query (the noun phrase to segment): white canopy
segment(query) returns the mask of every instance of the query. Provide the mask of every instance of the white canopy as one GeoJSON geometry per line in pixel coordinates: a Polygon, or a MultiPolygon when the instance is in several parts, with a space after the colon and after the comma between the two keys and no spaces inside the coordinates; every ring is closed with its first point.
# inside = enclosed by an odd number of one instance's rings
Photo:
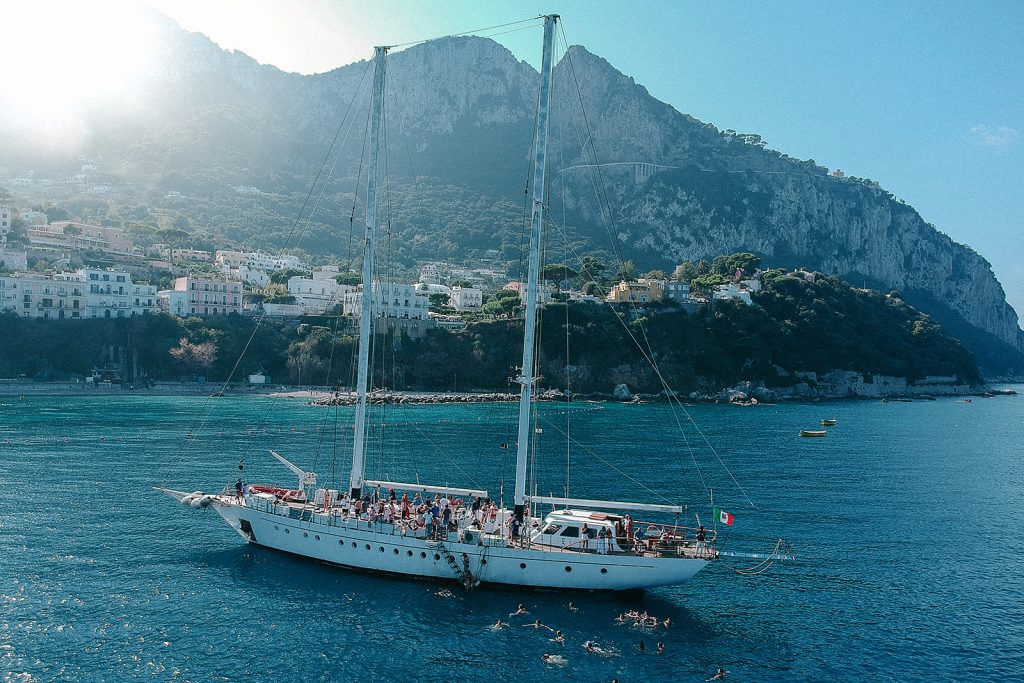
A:
{"type": "Polygon", "coordinates": [[[567,507],[606,508],[683,514],[686,506],[649,504],[626,502],[544,496],[534,496],[529,499],[535,503],[548,504],[567,507]]]}
{"type": "Polygon", "coordinates": [[[489,497],[487,490],[477,490],[445,486],[433,486],[416,483],[408,483],[384,481],[376,481],[366,480],[365,483],[367,487],[373,487],[390,488],[409,491],[414,491],[436,493],[448,493],[463,496],[471,496],[485,498],[489,497]]]}

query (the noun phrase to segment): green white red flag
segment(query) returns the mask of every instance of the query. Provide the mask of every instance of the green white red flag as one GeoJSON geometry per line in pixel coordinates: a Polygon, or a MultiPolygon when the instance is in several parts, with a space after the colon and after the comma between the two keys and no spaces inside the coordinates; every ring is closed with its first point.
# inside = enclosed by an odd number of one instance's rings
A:
{"type": "Polygon", "coordinates": [[[717,507],[713,508],[713,517],[720,523],[728,525],[732,525],[735,517],[731,514],[717,507]]]}

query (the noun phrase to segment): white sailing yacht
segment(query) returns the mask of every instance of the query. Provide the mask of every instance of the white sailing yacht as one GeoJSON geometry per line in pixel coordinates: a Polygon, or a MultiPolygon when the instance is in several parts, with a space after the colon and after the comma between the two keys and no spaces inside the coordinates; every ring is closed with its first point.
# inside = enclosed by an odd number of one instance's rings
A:
{"type": "Polygon", "coordinates": [[[544,16],[544,40],[535,146],[531,234],[522,361],[514,503],[512,511],[487,504],[488,491],[364,479],[369,357],[372,297],[364,294],[374,275],[374,245],[379,199],[378,161],[382,140],[386,47],[376,47],[370,119],[370,156],[362,281],[364,285],[359,343],[356,416],[349,492],[317,487],[317,474],[304,471],[276,453],[272,454],[298,476],[297,488],[288,490],[259,485],[211,494],[160,489],[195,508],[212,508],[247,542],[344,567],[415,577],[459,581],[470,587],[482,583],[548,588],[627,590],[682,583],[720,556],[712,530],[685,528],[678,523],[686,508],[679,506],[527,495],[527,473],[530,448],[541,240],[546,193],[545,174],[556,15],[544,16]],[[675,516],[675,524],[639,522],[631,517],[644,512],[675,516]],[[421,504],[420,514],[404,497],[436,497],[436,501],[421,504]],[[532,515],[540,504],[554,509],[541,519],[532,515]],[[460,505],[462,496],[473,500],[473,506],[460,505]],[[430,505],[436,512],[421,512],[430,505]]]}

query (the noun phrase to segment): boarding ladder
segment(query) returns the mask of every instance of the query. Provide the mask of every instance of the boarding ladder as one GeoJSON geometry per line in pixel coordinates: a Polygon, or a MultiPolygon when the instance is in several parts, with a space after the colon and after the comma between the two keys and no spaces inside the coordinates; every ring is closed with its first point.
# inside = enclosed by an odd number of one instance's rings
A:
{"type": "Polygon", "coordinates": [[[472,590],[477,583],[474,578],[471,571],[468,567],[460,567],[457,560],[443,542],[439,541],[435,541],[427,544],[438,550],[439,554],[444,558],[453,571],[456,577],[464,586],[468,590],[472,590]]]}

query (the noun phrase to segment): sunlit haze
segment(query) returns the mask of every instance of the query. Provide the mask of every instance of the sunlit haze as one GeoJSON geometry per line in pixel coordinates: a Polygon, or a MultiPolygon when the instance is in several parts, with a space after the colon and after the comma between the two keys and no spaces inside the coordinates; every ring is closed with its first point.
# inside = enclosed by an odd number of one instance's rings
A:
{"type": "Polygon", "coordinates": [[[0,93],[5,111],[13,118],[12,125],[46,133],[38,139],[52,145],[73,143],[84,109],[96,106],[115,108],[123,106],[131,99],[133,86],[149,65],[153,52],[152,29],[138,6],[127,3],[42,2],[38,3],[7,3],[0,7],[0,22],[6,29],[0,42],[0,63],[5,64],[0,76],[0,93]]]}

